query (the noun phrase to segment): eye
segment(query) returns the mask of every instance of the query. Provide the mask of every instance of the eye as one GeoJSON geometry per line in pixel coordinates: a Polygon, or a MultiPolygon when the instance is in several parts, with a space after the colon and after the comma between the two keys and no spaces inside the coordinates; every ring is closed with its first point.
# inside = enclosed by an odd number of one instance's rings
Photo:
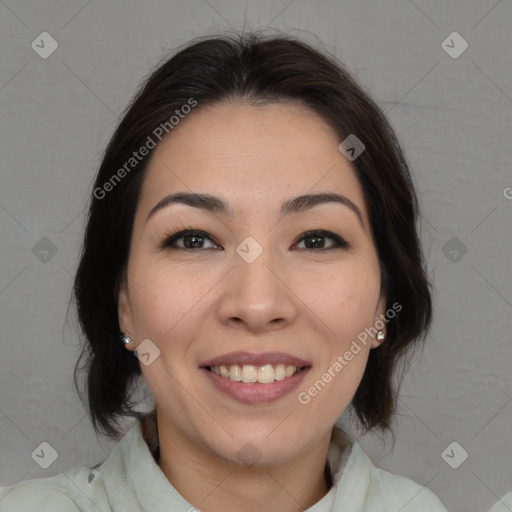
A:
{"type": "MultiPolygon", "coordinates": [[[[158,245],[158,249],[200,250],[215,249],[222,248],[209,235],[202,231],[191,229],[185,229],[171,235],[166,235],[158,245]],[[209,247],[208,242],[211,244],[209,247]]],[[[320,230],[313,230],[305,233],[298,239],[297,246],[304,242],[304,247],[297,247],[301,250],[312,250],[316,252],[321,251],[332,250],[338,248],[349,248],[349,244],[340,236],[328,231],[320,230]],[[330,240],[332,242],[326,246],[326,240],[330,240]]]]}
{"type": "Polygon", "coordinates": [[[340,236],[328,231],[318,230],[309,231],[300,237],[299,242],[305,241],[305,247],[299,249],[329,250],[339,248],[348,248],[349,244],[340,236]],[[325,247],[325,239],[333,241],[330,246],[325,247]]]}
{"type": "Polygon", "coordinates": [[[186,229],[176,233],[166,238],[159,244],[159,248],[164,249],[171,249],[192,250],[196,249],[201,250],[220,247],[215,244],[211,247],[205,247],[205,240],[214,241],[206,233],[196,230],[190,230],[186,229]]]}

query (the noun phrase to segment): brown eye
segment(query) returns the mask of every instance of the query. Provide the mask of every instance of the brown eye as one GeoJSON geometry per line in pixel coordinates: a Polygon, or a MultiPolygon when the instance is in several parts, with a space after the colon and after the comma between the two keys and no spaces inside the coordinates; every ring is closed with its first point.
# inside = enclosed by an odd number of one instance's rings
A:
{"type": "Polygon", "coordinates": [[[192,250],[196,249],[201,250],[210,249],[211,247],[205,247],[205,241],[208,240],[213,243],[213,249],[219,247],[214,244],[211,238],[202,231],[185,230],[174,234],[167,238],[160,244],[160,248],[165,249],[171,249],[192,250]]]}
{"type": "MultiPolygon", "coordinates": [[[[217,249],[221,247],[214,242],[212,238],[203,231],[193,230],[183,230],[167,237],[159,244],[159,248],[164,249],[197,250],[217,249]],[[211,243],[211,246],[204,246],[209,243],[211,243]]],[[[312,230],[302,235],[297,245],[304,242],[305,246],[298,249],[303,250],[324,251],[340,248],[348,248],[349,244],[340,236],[328,231],[318,230],[312,230]]]]}
{"type": "Polygon", "coordinates": [[[299,249],[320,250],[329,250],[339,248],[348,248],[349,244],[341,237],[331,232],[320,230],[306,232],[299,240],[299,242],[305,241],[305,247],[299,249]],[[333,242],[326,248],[326,240],[330,240],[333,242]]]}

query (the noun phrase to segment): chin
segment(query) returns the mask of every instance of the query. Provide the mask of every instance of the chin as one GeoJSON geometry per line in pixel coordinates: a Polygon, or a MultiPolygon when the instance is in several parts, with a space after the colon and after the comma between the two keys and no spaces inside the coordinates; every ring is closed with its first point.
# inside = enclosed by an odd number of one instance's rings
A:
{"type": "Polygon", "coordinates": [[[282,443],[264,443],[249,439],[242,439],[232,444],[216,454],[233,463],[250,468],[251,467],[260,467],[276,465],[285,462],[294,456],[300,448],[296,443],[290,443],[286,445],[282,443]],[[233,451],[233,447],[237,448],[233,451]]]}
{"type": "Polygon", "coordinates": [[[209,448],[222,458],[231,462],[249,467],[267,466],[282,463],[294,457],[307,448],[309,444],[322,437],[323,432],[305,432],[303,427],[297,426],[295,430],[290,430],[290,425],[282,423],[283,417],[262,428],[245,428],[240,426],[236,430],[243,433],[239,434],[232,432],[234,437],[230,437],[224,432],[222,442],[218,437],[209,444],[209,448]]]}

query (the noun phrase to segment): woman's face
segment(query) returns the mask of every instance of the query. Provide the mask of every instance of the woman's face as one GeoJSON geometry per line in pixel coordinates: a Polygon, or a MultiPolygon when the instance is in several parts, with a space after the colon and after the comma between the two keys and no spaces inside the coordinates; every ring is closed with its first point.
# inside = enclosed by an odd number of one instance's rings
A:
{"type": "Polygon", "coordinates": [[[374,339],[361,344],[356,338],[386,310],[380,291],[380,271],[361,188],[351,164],[338,149],[340,141],[330,127],[314,112],[297,104],[270,104],[259,108],[240,102],[199,108],[180,123],[156,149],[150,161],[136,211],[126,280],[119,295],[119,319],[121,328],[137,345],[146,340],[140,352],[142,374],[156,401],[160,423],[207,452],[238,463],[245,454],[262,464],[273,464],[301,454],[325,437],[351,400],[361,380],[370,350],[378,345],[374,339]],[[216,200],[168,201],[164,198],[177,193],[213,196],[216,200]],[[296,200],[300,195],[338,194],[343,202],[296,200]],[[185,229],[202,232],[193,234],[172,235],[185,229]]]}

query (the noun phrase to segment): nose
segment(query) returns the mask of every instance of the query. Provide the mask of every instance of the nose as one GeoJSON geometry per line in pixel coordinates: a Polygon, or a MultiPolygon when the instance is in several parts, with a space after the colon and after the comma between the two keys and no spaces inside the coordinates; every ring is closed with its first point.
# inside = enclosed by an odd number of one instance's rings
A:
{"type": "Polygon", "coordinates": [[[297,316],[297,297],[294,293],[289,269],[287,270],[284,264],[279,265],[276,258],[272,256],[271,251],[266,249],[254,262],[248,263],[235,253],[233,259],[233,267],[226,277],[224,284],[224,289],[219,306],[218,313],[221,322],[233,328],[243,329],[255,333],[280,329],[293,323],[297,316]]]}

